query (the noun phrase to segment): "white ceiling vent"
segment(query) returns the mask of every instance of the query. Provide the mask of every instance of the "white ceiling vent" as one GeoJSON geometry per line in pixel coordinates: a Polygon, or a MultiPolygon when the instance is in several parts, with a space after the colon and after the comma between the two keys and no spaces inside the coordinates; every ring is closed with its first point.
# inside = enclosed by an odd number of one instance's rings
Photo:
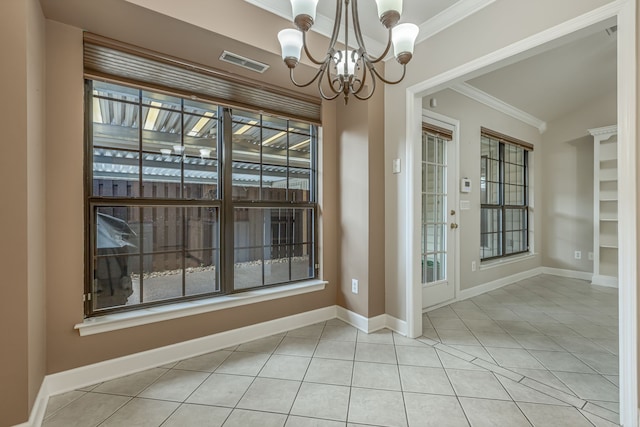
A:
{"type": "Polygon", "coordinates": [[[228,51],[223,51],[219,59],[226,62],[239,66],[252,71],[260,73],[264,73],[269,67],[269,65],[256,61],[228,51]]]}

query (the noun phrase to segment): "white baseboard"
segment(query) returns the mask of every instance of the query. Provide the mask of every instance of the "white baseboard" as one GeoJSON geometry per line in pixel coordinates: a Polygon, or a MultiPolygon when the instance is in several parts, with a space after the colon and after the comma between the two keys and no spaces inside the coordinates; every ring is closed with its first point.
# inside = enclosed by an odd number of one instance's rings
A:
{"type": "Polygon", "coordinates": [[[37,427],[41,426],[44,420],[45,413],[49,398],[52,394],[49,390],[48,382],[48,378],[46,375],[42,383],[33,406],[30,413],[29,420],[26,422],[13,427],[37,427]]]}
{"type": "Polygon", "coordinates": [[[340,306],[336,306],[337,318],[366,333],[372,333],[386,328],[406,336],[407,332],[407,326],[405,321],[396,318],[387,314],[383,314],[372,318],[367,318],[359,314],[340,306]]]}
{"type": "Polygon", "coordinates": [[[618,288],[618,278],[610,276],[597,275],[593,275],[592,279],[591,280],[591,284],[601,286],[616,288],[618,288]]]}
{"type": "Polygon", "coordinates": [[[391,330],[406,337],[407,333],[407,325],[406,321],[401,320],[394,317],[390,315],[386,315],[386,327],[391,330]]]}
{"type": "Polygon", "coordinates": [[[538,267],[529,270],[505,277],[473,287],[469,289],[461,290],[458,294],[456,301],[465,300],[500,288],[528,278],[534,277],[543,273],[543,267],[538,267]]]}
{"type": "Polygon", "coordinates": [[[386,315],[384,314],[371,318],[367,318],[359,314],[340,306],[336,306],[336,316],[337,318],[366,333],[374,332],[382,329],[386,327],[386,315]]]}
{"type": "Polygon", "coordinates": [[[590,272],[579,271],[562,269],[547,267],[542,267],[542,274],[546,274],[575,279],[592,281],[593,274],[590,272]]]}
{"type": "Polygon", "coordinates": [[[336,306],[327,307],[224,332],[142,352],[85,366],[46,376],[47,396],[66,392],[154,367],[218,350],[293,329],[336,318],[336,306]]]}

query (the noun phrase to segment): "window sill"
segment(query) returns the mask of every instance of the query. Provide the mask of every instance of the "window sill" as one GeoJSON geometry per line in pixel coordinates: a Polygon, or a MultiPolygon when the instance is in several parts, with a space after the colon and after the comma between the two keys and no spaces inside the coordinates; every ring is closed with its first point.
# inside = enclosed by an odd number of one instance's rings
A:
{"type": "Polygon", "coordinates": [[[479,270],[481,271],[488,270],[498,267],[520,262],[528,260],[535,258],[539,254],[530,252],[525,254],[520,255],[511,257],[498,259],[484,262],[481,262],[479,270]]]}
{"type": "Polygon", "coordinates": [[[323,290],[328,282],[320,280],[309,280],[271,288],[261,289],[235,294],[211,298],[142,309],[124,313],[118,313],[86,319],[73,327],[79,331],[80,336],[84,336],[113,331],[148,324],[230,308],[276,299],[323,290]]]}

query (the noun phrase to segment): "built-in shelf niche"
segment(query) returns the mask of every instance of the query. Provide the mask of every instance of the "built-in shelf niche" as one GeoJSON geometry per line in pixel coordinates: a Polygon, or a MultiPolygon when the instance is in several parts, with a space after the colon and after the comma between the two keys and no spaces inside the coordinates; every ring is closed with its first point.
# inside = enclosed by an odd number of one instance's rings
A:
{"type": "Polygon", "coordinates": [[[589,133],[594,137],[594,262],[592,283],[598,285],[617,286],[618,266],[618,187],[617,125],[602,128],[590,129],[589,133]]]}

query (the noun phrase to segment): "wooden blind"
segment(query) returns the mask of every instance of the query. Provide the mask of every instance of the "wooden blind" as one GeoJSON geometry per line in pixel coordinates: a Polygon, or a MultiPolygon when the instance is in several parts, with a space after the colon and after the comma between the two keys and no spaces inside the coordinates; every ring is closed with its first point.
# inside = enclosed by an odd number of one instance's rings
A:
{"type": "Polygon", "coordinates": [[[196,98],[231,107],[262,111],[266,113],[321,125],[321,99],[300,94],[289,90],[266,86],[260,82],[226,73],[212,68],[85,32],[84,37],[84,78],[118,82],[170,93],[181,97],[196,98]]]}
{"type": "Polygon", "coordinates": [[[518,146],[526,150],[531,151],[535,150],[532,144],[526,142],[506,135],[483,127],[481,127],[481,135],[498,140],[498,141],[518,146]]]}
{"type": "Polygon", "coordinates": [[[430,133],[439,137],[446,140],[452,140],[453,136],[453,131],[443,128],[437,126],[429,123],[423,123],[422,126],[423,131],[430,133]]]}

